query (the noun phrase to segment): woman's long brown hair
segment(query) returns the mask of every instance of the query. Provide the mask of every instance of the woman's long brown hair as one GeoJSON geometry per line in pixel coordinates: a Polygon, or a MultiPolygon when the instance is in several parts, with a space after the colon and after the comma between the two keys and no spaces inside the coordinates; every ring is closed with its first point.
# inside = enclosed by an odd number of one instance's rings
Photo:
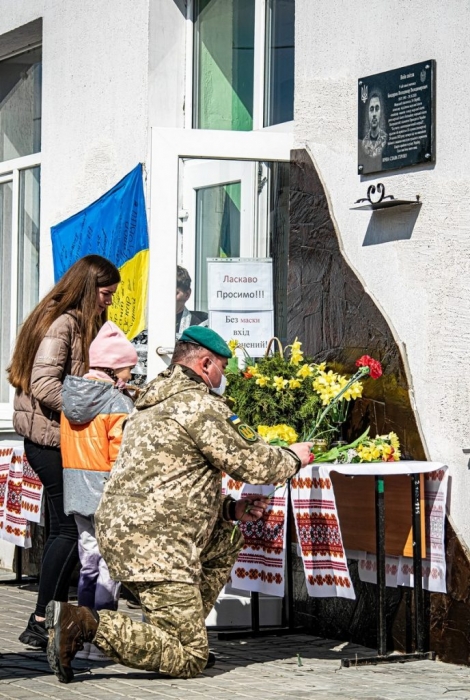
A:
{"type": "Polygon", "coordinates": [[[7,370],[9,382],[16,388],[29,394],[32,369],[37,350],[52,323],[60,316],[68,311],[74,310],[81,338],[82,356],[88,370],[88,352],[90,344],[107,316],[106,311],[99,317],[96,312],[98,288],[111,286],[120,282],[120,271],[108,260],[98,255],[87,255],[76,262],[63,276],[46,296],[38,304],[24,322],[18,335],[10,364],[7,370]]]}

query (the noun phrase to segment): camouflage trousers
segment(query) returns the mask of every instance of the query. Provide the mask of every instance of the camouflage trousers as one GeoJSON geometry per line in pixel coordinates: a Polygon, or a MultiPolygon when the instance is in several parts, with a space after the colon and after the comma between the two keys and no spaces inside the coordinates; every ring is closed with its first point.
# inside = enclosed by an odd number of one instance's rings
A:
{"type": "Polygon", "coordinates": [[[171,582],[146,582],[124,581],[126,585],[141,602],[145,622],[139,622],[120,612],[99,611],[100,620],[94,643],[112,659],[129,667],[155,671],[174,677],[189,678],[196,676],[205,668],[209,651],[205,620],[227,580],[243,543],[243,537],[239,532],[231,542],[233,524],[219,521],[208,544],[201,554],[202,575],[199,585],[171,582]]]}

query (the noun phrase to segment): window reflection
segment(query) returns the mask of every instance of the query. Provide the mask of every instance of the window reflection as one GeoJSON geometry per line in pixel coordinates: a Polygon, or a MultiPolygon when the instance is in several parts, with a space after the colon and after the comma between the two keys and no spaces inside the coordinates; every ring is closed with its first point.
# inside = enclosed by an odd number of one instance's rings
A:
{"type": "Polygon", "coordinates": [[[182,333],[190,326],[198,325],[207,326],[208,318],[208,314],[203,311],[190,311],[186,305],[192,293],[192,281],[188,271],[184,268],[178,265],[177,270],[176,301],[176,337],[179,338],[182,333]]]}
{"type": "Polygon", "coordinates": [[[40,166],[20,171],[19,178],[19,205],[18,256],[18,288],[17,311],[17,325],[21,324],[37,303],[39,286],[39,226],[40,204],[40,166]]]}
{"type": "Polygon", "coordinates": [[[196,215],[197,219],[196,236],[196,277],[197,281],[196,292],[196,300],[197,308],[207,310],[208,306],[207,291],[207,258],[214,258],[240,257],[240,214],[241,182],[235,182],[229,184],[213,186],[199,189],[196,194],[196,215]]]}
{"type": "Polygon", "coordinates": [[[194,94],[195,100],[194,127],[203,129],[251,130],[253,125],[254,27],[255,5],[254,0],[195,0],[195,59],[194,94]]]}

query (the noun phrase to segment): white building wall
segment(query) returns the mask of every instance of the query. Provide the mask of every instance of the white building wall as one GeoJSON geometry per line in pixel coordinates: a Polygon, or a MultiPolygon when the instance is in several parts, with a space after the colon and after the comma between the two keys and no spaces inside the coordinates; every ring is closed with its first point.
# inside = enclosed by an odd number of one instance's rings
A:
{"type": "MultiPolygon", "coordinates": [[[[50,227],[85,207],[109,189],[139,163],[146,161],[148,146],[148,25],[149,9],[148,0],[115,0],[111,3],[82,0],[78,2],[45,2],[43,22],[43,79],[41,213],[41,254],[52,262],[50,251],[50,227]]],[[[40,294],[50,288],[52,280],[42,275],[40,294]]]]}
{"type": "Polygon", "coordinates": [[[145,162],[148,154],[149,9],[149,0],[115,0],[111,3],[82,0],[78,3],[47,0],[27,0],[13,3],[9,0],[0,0],[0,35],[40,17],[43,21],[42,161],[41,178],[41,262],[40,295],[44,294],[53,284],[50,227],[86,206],[99,197],[140,162],[145,162]]]}
{"type": "Polygon", "coordinates": [[[467,71],[470,59],[470,4],[465,0],[443,3],[436,0],[394,0],[372,4],[359,0],[296,0],[295,146],[309,149],[327,191],[343,252],[378,305],[382,309],[399,341],[405,343],[419,415],[430,459],[448,463],[451,475],[451,518],[466,542],[470,545],[470,511],[469,507],[470,473],[462,448],[470,447],[470,209],[468,205],[470,190],[470,95],[467,71]],[[361,77],[431,59],[437,62],[436,129],[436,164],[361,178],[357,174],[357,80],[361,77]],[[353,212],[349,208],[355,200],[365,196],[368,185],[383,181],[387,194],[411,200],[418,193],[423,203],[412,229],[413,214],[399,209],[374,215],[375,223],[370,227],[372,212],[353,212]]]}

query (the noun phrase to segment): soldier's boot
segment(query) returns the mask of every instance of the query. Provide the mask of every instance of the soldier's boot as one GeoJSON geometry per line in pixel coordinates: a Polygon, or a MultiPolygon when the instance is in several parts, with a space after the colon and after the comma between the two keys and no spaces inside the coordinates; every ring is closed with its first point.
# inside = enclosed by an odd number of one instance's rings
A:
{"type": "Polygon", "coordinates": [[[62,683],[69,683],[73,678],[73,671],[71,663],[77,652],[83,648],[85,642],[92,642],[96,634],[99,622],[98,612],[83,606],[77,606],[62,602],[52,601],[46,606],[46,627],[49,631],[49,638],[47,650],[47,659],[52,670],[62,683]]]}

